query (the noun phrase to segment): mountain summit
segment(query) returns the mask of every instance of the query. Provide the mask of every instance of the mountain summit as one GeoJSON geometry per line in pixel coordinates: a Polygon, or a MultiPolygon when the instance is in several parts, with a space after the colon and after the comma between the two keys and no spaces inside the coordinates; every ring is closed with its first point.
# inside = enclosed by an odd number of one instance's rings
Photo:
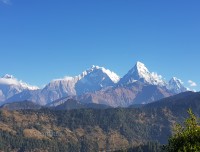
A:
{"type": "Polygon", "coordinates": [[[20,81],[13,76],[8,74],[5,75],[0,78],[0,102],[3,101],[4,101],[9,98],[13,96],[14,95],[15,95],[26,90],[35,90],[39,89],[38,87],[34,86],[32,86],[22,81],[20,81]]]}
{"type": "Polygon", "coordinates": [[[77,95],[80,95],[84,93],[90,92],[97,91],[101,89],[106,87],[113,86],[120,80],[120,77],[116,74],[113,72],[109,70],[104,68],[105,67],[94,66],[94,64],[91,68],[83,72],[82,75],[79,76],[80,79],[77,82],[75,86],[77,95]]]}
{"type": "Polygon", "coordinates": [[[145,65],[141,62],[138,61],[132,69],[120,80],[120,84],[125,85],[131,84],[137,81],[144,82],[142,83],[147,83],[153,85],[158,85],[162,86],[166,85],[165,81],[161,78],[163,77],[159,75],[153,72],[154,73],[149,72],[149,71],[145,65]]]}
{"type": "MultiPolygon", "coordinates": [[[[7,74],[3,76],[0,78],[0,85],[9,86],[9,85],[14,86],[19,88],[20,91],[20,87],[22,89],[32,90],[35,90],[40,89],[36,86],[33,86],[26,83],[20,80],[19,80],[12,75],[7,74]]],[[[1,90],[1,86],[0,88],[1,90]]]]}
{"type": "Polygon", "coordinates": [[[175,77],[173,77],[169,82],[167,88],[178,94],[179,93],[184,92],[189,90],[184,86],[182,81],[179,79],[175,77]]]}

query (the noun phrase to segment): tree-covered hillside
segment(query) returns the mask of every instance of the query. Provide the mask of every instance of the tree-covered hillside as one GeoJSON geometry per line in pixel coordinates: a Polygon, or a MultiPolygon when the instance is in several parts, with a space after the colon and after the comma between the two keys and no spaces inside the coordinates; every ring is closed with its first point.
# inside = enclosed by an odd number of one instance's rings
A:
{"type": "Polygon", "coordinates": [[[174,98],[168,98],[159,102],[139,108],[127,108],[105,109],[81,109],[64,111],[66,110],[59,111],[45,108],[37,110],[30,110],[9,111],[5,109],[0,111],[0,149],[4,151],[53,151],[51,152],[60,151],[116,151],[136,147],[140,147],[140,145],[148,145],[149,142],[158,142],[161,144],[166,144],[169,137],[172,133],[172,128],[175,123],[182,123],[187,116],[187,111],[190,107],[196,115],[200,115],[200,93],[192,93],[182,98],[183,95],[176,96],[174,98]]]}

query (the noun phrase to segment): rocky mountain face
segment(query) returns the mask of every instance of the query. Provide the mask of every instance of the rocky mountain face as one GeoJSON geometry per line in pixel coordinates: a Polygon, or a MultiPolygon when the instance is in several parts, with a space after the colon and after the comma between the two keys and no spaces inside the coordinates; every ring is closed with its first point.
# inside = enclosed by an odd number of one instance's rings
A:
{"type": "Polygon", "coordinates": [[[38,87],[32,86],[27,84],[22,81],[17,80],[16,78],[11,75],[6,74],[5,76],[4,74],[4,76],[0,78],[0,102],[2,102],[19,93],[25,91],[30,90],[30,91],[39,89],[38,87]]]}
{"type": "Polygon", "coordinates": [[[187,91],[180,79],[173,77],[169,82],[165,82],[165,80],[161,76],[154,72],[150,72],[144,64],[140,62],[137,62],[134,67],[130,70],[128,72],[124,77],[120,78],[118,75],[111,71],[102,67],[97,66],[93,66],[79,75],[74,77],[66,77],[62,79],[57,79],[53,80],[42,89],[39,89],[18,81],[14,83],[11,83],[13,78],[8,76],[0,78],[0,101],[4,101],[8,102],[28,100],[43,105],[49,104],[57,100],[59,104],[59,99],[66,98],[73,98],[83,103],[92,103],[103,104],[115,107],[121,106],[126,107],[133,104],[144,104],[148,103],[176,94],[187,91]],[[9,80],[6,86],[11,88],[5,90],[1,84],[1,80],[5,80],[9,80]],[[16,83],[19,85],[14,85],[16,83]]]}
{"type": "Polygon", "coordinates": [[[173,77],[169,82],[167,86],[168,89],[177,94],[183,92],[188,91],[188,89],[184,87],[183,82],[179,79],[175,77],[173,77]]]}
{"type": "Polygon", "coordinates": [[[77,76],[73,77],[66,77],[62,79],[57,79],[53,80],[42,89],[37,91],[37,92],[34,90],[24,91],[20,93],[18,93],[8,99],[7,102],[26,100],[33,101],[42,105],[44,105],[52,102],[61,98],[71,96],[82,95],[89,92],[94,92],[110,86],[115,86],[116,84],[120,79],[118,75],[111,71],[102,67],[96,66],[92,66],[91,68],[85,71],[81,74],[77,76]]]}
{"type": "Polygon", "coordinates": [[[188,90],[184,87],[182,82],[178,79],[173,78],[168,83],[164,81],[161,76],[155,73],[151,73],[143,63],[139,62],[136,63],[136,64],[125,76],[121,78],[119,82],[116,86],[103,89],[99,91],[97,91],[93,93],[88,93],[83,95],[78,98],[81,102],[89,102],[101,104],[106,104],[115,107],[121,106],[122,107],[126,107],[131,105],[132,104],[145,104],[153,102],[163,98],[167,97],[183,92],[187,91],[188,90]]]}
{"type": "Polygon", "coordinates": [[[148,85],[140,82],[136,82],[136,83],[130,86],[126,87],[119,86],[105,89],[106,90],[101,90],[94,93],[88,93],[83,95],[78,98],[78,100],[84,103],[90,102],[93,103],[102,104],[106,104],[114,107],[118,107],[118,106],[122,107],[126,107],[133,104],[145,104],[167,97],[174,95],[175,94],[165,88],[160,87],[155,85],[148,85]]]}

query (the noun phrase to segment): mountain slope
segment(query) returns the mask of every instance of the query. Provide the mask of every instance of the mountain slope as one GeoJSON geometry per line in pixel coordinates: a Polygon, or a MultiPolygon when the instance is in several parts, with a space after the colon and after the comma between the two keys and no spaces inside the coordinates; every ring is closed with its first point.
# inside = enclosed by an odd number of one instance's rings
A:
{"type": "Polygon", "coordinates": [[[119,106],[124,107],[130,106],[132,104],[144,104],[156,101],[160,99],[174,95],[178,93],[186,91],[185,87],[184,86],[179,84],[179,80],[181,83],[181,80],[177,79],[174,81],[170,80],[169,84],[159,75],[153,72],[151,73],[143,63],[139,62],[137,62],[133,68],[122,78],[116,86],[103,89],[100,90],[93,93],[87,93],[79,97],[78,100],[85,103],[94,103],[110,105],[110,106],[117,107],[119,106]]]}
{"type": "Polygon", "coordinates": [[[15,94],[8,99],[7,98],[7,102],[25,100],[29,100],[40,104],[43,105],[47,104],[64,97],[80,95],[90,92],[94,92],[110,86],[115,86],[117,82],[118,82],[120,78],[113,72],[109,70],[102,67],[96,66],[92,66],[91,68],[85,71],[80,75],[73,77],[66,77],[62,79],[56,79],[52,81],[43,88],[43,89],[37,91],[28,90],[30,91],[24,91],[20,93],[15,94]]]}
{"type": "Polygon", "coordinates": [[[168,97],[173,95],[173,93],[172,93],[166,89],[165,88],[153,85],[149,85],[141,82],[135,82],[135,83],[126,87],[122,86],[120,86],[108,88],[104,90],[97,91],[94,93],[88,93],[81,96],[77,99],[84,103],[90,103],[105,104],[114,107],[119,107],[117,106],[123,107],[127,107],[133,104],[145,104],[156,101],[163,98],[168,97]]]}
{"type": "Polygon", "coordinates": [[[82,103],[72,99],[66,99],[65,102],[64,102],[61,104],[57,106],[53,107],[51,107],[52,109],[59,110],[65,110],[80,109],[103,109],[112,108],[106,105],[99,104],[87,103],[82,103]]]}
{"type": "Polygon", "coordinates": [[[11,75],[6,74],[6,75],[0,78],[0,102],[2,102],[11,97],[14,95],[15,95],[26,90],[35,90],[39,89],[38,87],[29,85],[28,84],[18,80],[16,78],[11,75]]]}
{"type": "Polygon", "coordinates": [[[63,79],[59,79],[55,80],[48,84],[45,88],[41,90],[40,96],[44,97],[41,100],[44,102],[49,103],[58,99],[69,96],[81,95],[88,92],[92,92],[100,90],[106,87],[115,85],[119,80],[119,78],[115,73],[108,70],[102,67],[94,66],[91,67],[91,68],[85,71],[80,75],[75,77],[67,77],[63,79]]]}
{"type": "Polygon", "coordinates": [[[175,77],[173,77],[169,82],[167,88],[177,94],[179,93],[188,91],[188,90],[185,86],[184,88],[183,82],[179,79],[175,77]]]}
{"type": "Polygon", "coordinates": [[[96,151],[112,151],[126,149],[133,146],[138,146],[141,144],[145,144],[150,141],[157,141],[161,144],[165,144],[172,133],[172,127],[177,123],[182,123],[188,117],[187,112],[188,108],[191,108],[195,115],[200,116],[200,93],[187,92],[164,99],[154,103],[149,104],[140,108],[124,108],[102,109],[79,109],[67,111],[68,110],[63,110],[59,111],[47,109],[33,110],[26,110],[14,111],[0,110],[0,150],[13,152],[17,150],[20,151],[42,151],[46,150],[51,152],[58,151],[85,151],[89,152],[96,151]]]}
{"type": "Polygon", "coordinates": [[[32,109],[40,109],[41,107],[41,106],[30,101],[20,101],[22,102],[17,102],[7,103],[1,106],[0,105],[0,109],[13,110],[17,110],[32,109]]]}
{"type": "Polygon", "coordinates": [[[77,96],[78,95],[81,95],[88,92],[92,92],[100,90],[103,88],[110,87],[108,86],[113,86],[118,82],[120,78],[113,72],[102,67],[96,66],[92,66],[91,69],[87,70],[81,75],[81,79],[77,82],[75,87],[77,96]]]}
{"type": "Polygon", "coordinates": [[[200,92],[195,92],[187,91],[189,92],[184,92],[176,95],[165,98],[153,103],[151,103],[147,105],[143,106],[147,108],[148,108],[152,107],[150,108],[154,108],[158,107],[161,108],[168,107],[173,109],[177,109],[176,108],[181,110],[180,108],[186,107],[191,108],[189,107],[194,108],[196,108],[200,110],[200,108],[198,104],[199,104],[200,100],[200,92]]]}

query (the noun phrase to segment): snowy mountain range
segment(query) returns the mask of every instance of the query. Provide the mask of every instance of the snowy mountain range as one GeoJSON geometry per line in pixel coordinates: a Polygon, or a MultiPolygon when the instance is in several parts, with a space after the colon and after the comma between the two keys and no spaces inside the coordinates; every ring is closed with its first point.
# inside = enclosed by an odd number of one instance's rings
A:
{"type": "Polygon", "coordinates": [[[27,85],[29,84],[25,83],[22,81],[17,80],[14,76],[6,74],[5,76],[4,74],[4,76],[0,78],[0,102],[4,101],[11,97],[12,97],[12,96],[24,91],[29,90],[38,90],[39,88],[35,86],[27,85]]]}
{"type": "Polygon", "coordinates": [[[183,92],[188,91],[180,79],[173,77],[169,82],[165,82],[165,80],[159,75],[153,72],[151,73],[143,63],[137,62],[133,68],[123,77],[121,78],[115,73],[103,67],[93,66],[79,75],[74,77],[66,77],[62,79],[57,79],[53,80],[48,84],[44,88],[40,89],[37,87],[29,85],[21,81],[19,81],[11,75],[6,75],[0,78],[0,102],[3,103],[27,100],[32,101],[41,105],[45,105],[54,102],[59,102],[59,99],[68,98],[72,98],[84,103],[91,103],[104,104],[115,107],[120,106],[125,107],[135,103],[147,103],[155,101],[160,99],[166,97],[183,92]]]}

